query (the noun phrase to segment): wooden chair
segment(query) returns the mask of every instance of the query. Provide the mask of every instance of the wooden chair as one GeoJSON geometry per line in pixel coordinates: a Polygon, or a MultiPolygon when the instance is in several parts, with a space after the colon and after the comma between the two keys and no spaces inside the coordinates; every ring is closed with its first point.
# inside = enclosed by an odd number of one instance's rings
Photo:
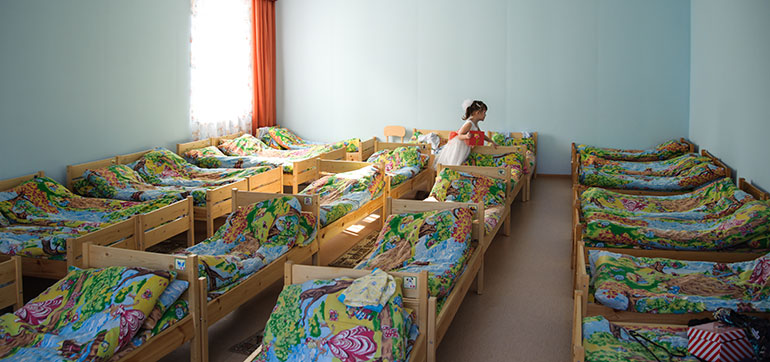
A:
{"type": "Polygon", "coordinates": [[[403,143],[404,138],[406,134],[406,130],[405,127],[401,126],[386,126],[384,129],[385,140],[389,142],[389,137],[399,137],[401,142],[403,143]]]}

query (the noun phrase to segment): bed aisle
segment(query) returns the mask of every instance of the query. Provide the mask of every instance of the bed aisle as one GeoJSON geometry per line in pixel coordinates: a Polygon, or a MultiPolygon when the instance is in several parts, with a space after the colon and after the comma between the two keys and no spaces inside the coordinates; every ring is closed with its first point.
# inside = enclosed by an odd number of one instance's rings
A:
{"type": "Polygon", "coordinates": [[[539,177],[533,182],[531,200],[527,203],[515,202],[512,211],[511,235],[507,237],[500,235],[492,243],[486,254],[485,263],[485,289],[483,295],[477,295],[472,291],[467,295],[438,350],[437,360],[442,362],[463,361],[569,361],[572,301],[571,296],[570,243],[570,182],[569,178],[539,177]]]}

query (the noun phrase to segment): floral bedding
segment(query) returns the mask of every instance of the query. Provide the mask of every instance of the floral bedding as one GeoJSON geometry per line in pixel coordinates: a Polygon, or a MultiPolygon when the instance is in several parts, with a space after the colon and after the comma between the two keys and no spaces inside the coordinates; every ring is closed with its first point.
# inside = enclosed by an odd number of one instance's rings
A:
{"type": "Polygon", "coordinates": [[[472,250],[471,239],[472,211],[467,208],[457,208],[447,210],[397,214],[390,215],[385,221],[372,253],[355,268],[358,269],[373,269],[377,268],[387,271],[410,272],[419,272],[425,270],[429,272],[429,284],[430,295],[439,298],[448,295],[457,279],[462,273],[472,250]]]}
{"type": "Polygon", "coordinates": [[[101,361],[109,359],[115,352],[128,345],[154,308],[156,303],[167,287],[175,278],[174,274],[163,271],[153,271],[141,268],[109,267],[102,269],[76,269],[14,313],[0,316],[0,333],[5,341],[0,346],[0,358],[10,361],[101,361]]]}
{"type": "Polygon", "coordinates": [[[581,166],[583,172],[599,172],[607,174],[619,174],[643,176],[677,176],[702,163],[712,163],[711,158],[692,153],[665,160],[644,162],[636,162],[609,160],[590,155],[581,155],[581,166]]]}
{"type": "Polygon", "coordinates": [[[413,312],[404,307],[401,280],[396,278],[397,288],[380,312],[364,307],[350,307],[340,302],[341,295],[355,280],[348,278],[338,278],[330,280],[311,280],[304,283],[285,286],[280,295],[267,323],[262,344],[262,353],[253,361],[294,361],[298,362],[311,361],[340,361],[351,362],[374,361],[407,361],[412,347],[419,333],[413,312]]]}
{"type": "Polygon", "coordinates": [[[588,154],[600,157],[606,159],[628,161],[650,161],[670,159],[690,152],[688,144],[677,140],[671,140],[653,147],[649,149],[638,151],[625,150],[612,148],[604,148],[582,144],[577,146],[577,150],[580,155],[588,154]]]}
{"type": "Polygon", "coordinates": [[[215,168],[207,169],[198,167],[186,161],[181,157],[164,148],[157,148],[144,155],[138,160],[127,165],[139,174],[146,182],[154,185],[171,186],[201,187],[220,186],[243,180],[245,178],[256,175],[272,168],[267,166],[247,169],[227,168],[215,168]]]}
{"type": "Polygon", "coordinates": [[[606,215],[621,216],[660,217],[688,220],[696,220],[715,219],[733,213],[747,202],[755,200],[752,196],[745,192],[738,189],[729,178],[724,178],[688,193],[673,195],[658,196],[642,195],[630,195],[599,188],[589,188],[582,192],[580,196],[581,211],[584,218],[590,213],[594,218],[603,219],[606,215]]]}
{"type": "Polygon", "coordinates": [[[415,176],[426,167],[429,157],[421,153],[419,148],[415,146],[411,147],[400,147],[390,150],[381,150],[376,152],[369,157],[365,162],[378,163],[383,164],[386,175],[391,176],[391,186],[396,186],[415,176]]]}
{"type": "Polygon", "coordinates": [[[175,198],[162,198],[147,202],[138,202],[82,197],[74,194],[57,182],[47,177],[39,177],[27,181],[9,190],[0,192],[0,214],[7,225],[0,228],[0,254],[62,258],[66,252],[66,240],[80,236],[134,216],[152,211],[175,202],[175,198]]]}
{"type": "Polygon", "coordinates": [[[583,345],[585,352],[585,361],[589,362],[662,361],[678,362],[683,361],[698,362],[698,359],[690,355],[687,349],[688,343],[687,326],[653,326],[641,324],[637,325],[616,325],[602,316],[587,317],[582,319],[583,345]],[[635,337],[630,334],[632,333],[641,337],[635,337]]]}
{"type": "Polygon", "coordinates": [[[258,271],[287,252],[296,245],[306,246],[316,238],[316,219],[312,213],[303,212],[297,197],[283,196],[260,202],[244,207],[229,215],[224,225],[218,229],[214,235],[200,243],[185,249],[184,254],[198,254],[200,276],[207,278],[209,296],[213,297],[222,294],[250,275],[258,271]]]}
{"type": "Polygon", "coordinates": [[[316,147],[320,145],[327,145],[333,150],[341,148],[345,148],[347,152],[357,152],[358,148],[356,145],[357,138],[348,139],[341,141],[332,143],[308,141],[303,139],[288,129],[280,127],[266,127],[260,129],[261,140],[265,143],[274,148],[287,150],[292,149],[301,149],[311,147],[316,147]]]}
{"type": "Polygon", "coordinates": [[[525,137],[519,138],[510,136],[503,133],[496,132],[492,131],[490,137],[495,143],[501,146],[525,146],[528,151],[536,152],[534,137],[525,137]]]}
{"type": "Polygon", "coordinates": [[[745,203],[732,213],[716,218],[697,220],[664,217],[620,216],[599,212],[589,212],[585,214],[585,222],[584,237],[588,246],[629,246],[645,248],[683,250],[718,250],[739,247],[747,247],[766,250],[770,241],[770,202],[755,200],[745,203]]]}
{"type": "MultiPolygon", "coordinates": [[[[710,162],[697,162],[685,165],[692,167],[678,168],[674,172],[664,171],[653,171],[649,174],[643,174],[647,171],[642,171],[637,174],[633,174],[627,170],[620,172],[614,167],[585,167],[580,170],[579,180],[582,185],[617,189],[640,190],[669,191],[684,191],[693,189],[706,184],[709,182],[724,177],[724,168],[710,162]],[[655,175],[654,173],[662,174],[669,173],[674,173],[674,175],[655,175]]],[[[636,167],[659,168],[650,164],[636,167]]]]}
{"type": "Polygon", "coordinates": [[[379,197],[384,188],[385,181],[379,165],[370,165],[356,170],[323,177],[313,182],[299,193],[304,195],[318,194],[320,198],[320,226],[323,227],[332,223],[347,214],[361,207],[370,201],[379,197]]]}
{"type": "Polygon", "coordinates": [[[706,311],[714,311],[719,308],[727,308],[744,312],[770,312],[770,288],[767,283],[770,272],[770,254],[750,261],[730,263],[703,262],[656,258],[636,257],[604,251],[590,250],[589,255],[591,282],[596,302],[610,308],[645,313],[696,313],[706,311]]]}
{"type": "Polygon", "coordinates": [[[496,205],[504,205],[506,200],[506,186],[504,180],[474,175],[469,173],[457,171],[448,168],[444,168],[437,176],[433,187],[429,195],[436,200],[442,202],[448,201],[453,202],[470,202],[474,203],[483,202],[485,207],[490,207],[496,205]]]}
{"type": "Polygon", "coordinates": [[[194,153],[185,154],[187,161],[200,167],[207,168],[227,168],[240,169],[260,167],[283,167],[283,171],[287,173],[293,172],[293,163],[313,158],[332,150],[330,147],[323,145],[299,149],[281,150],[267,147],[249,154],[241,155],[218,155],[193,157],[194,153]]]}

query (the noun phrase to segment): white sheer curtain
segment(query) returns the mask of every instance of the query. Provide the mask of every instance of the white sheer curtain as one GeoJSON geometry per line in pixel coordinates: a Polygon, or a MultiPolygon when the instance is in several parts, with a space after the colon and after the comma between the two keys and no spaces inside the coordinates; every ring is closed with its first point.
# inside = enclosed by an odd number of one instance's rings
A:
{"type": "Polygon", "coordinates": [[[190,120],[193,139],[198,139],[221,136],[241,131],[251,132],[253,94],[251,8],[251,0],[193,0],[191,22],[191,89],[190,120]]]}

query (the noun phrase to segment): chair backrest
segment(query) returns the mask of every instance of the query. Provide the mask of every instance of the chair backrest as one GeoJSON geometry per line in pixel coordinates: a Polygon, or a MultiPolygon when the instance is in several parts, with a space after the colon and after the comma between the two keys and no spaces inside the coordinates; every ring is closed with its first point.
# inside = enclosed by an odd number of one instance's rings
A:
{"type": "Polygon", "coordinates": [[[386,126],[384,129],[384,133],[386,141],[389,141],[389,137],[400,137],[400,142],[403,142],[404,138],[406,134],[406,130],[405,127],[401,126],[386,126]]]}

